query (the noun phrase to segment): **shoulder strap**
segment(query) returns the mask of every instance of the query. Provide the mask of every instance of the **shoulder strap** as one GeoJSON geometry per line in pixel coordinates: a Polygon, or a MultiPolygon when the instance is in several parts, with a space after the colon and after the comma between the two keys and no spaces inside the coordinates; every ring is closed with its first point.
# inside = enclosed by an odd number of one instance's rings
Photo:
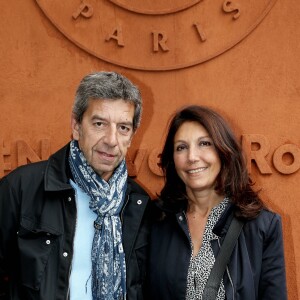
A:
{"type": "Polygon", "coordinates": [[[202,300],[216,300],[218,292],[221,280],[223,276],[230,257],[239,235],[241,231],[244,224],[244,221],[239,220],[233,216],[230,226],[226,235],[224,241],[221,246],[220,250],[213,267],[208,278],[205,288],[202,295],[202,300]]]}

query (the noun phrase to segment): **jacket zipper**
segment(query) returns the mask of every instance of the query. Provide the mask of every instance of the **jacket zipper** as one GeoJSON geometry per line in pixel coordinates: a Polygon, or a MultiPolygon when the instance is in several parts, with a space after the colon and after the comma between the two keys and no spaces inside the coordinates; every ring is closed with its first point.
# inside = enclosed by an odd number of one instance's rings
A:
{"type": "MultiPolygon", "coordinates": [[[[120,217],[121,225],[123,225],[123,221],[124,219],[123,217],[125,208],[127,205],[129,201],[130,196],[129,195],[128,193],[127,198],[122,208],[120,213],[120,217]]],[[[127,269],[127,264],[129,263],[128,258],[129,260],[128,256],[127,259],[125,254],[125,259],[126,267],[127,269]]],[[[122,239],[122,244],[124,250],[123,239],[122,237],[122,239]]]]}
{"type": "MultiPolygon", "coordinates": [[[[190,244],[191,250],[191,258],[193,255],[193,251],[194,253],[193,248],[192,239],[190,233],[188,226],[188,225],[187,226],[188,232],[188,236],[190,244]]],[[[185,212],[183,210],[183,214],[185,218],[186,222],[187,225],[189,223],[188,222],[187,217],[185,212]]]]}
{"type": "MultiPolygon", "coordinates": [[[[235,300],[235,294],[233,282],[229,271],[228,266],[226,266],[226,271],[231,285],[233,292],[233,300],[235,300]]],[[[220,242],[218,238],[217,242],[218,241],[219,248],[221,248],[220,242]]]]}
{"type": "MultiPolygon", "coordinates": [[[[187,225],[188,230],[188,234],[189,242],[191,248],[191,252],[190,263],[189,261],[190,265],[192,263],[193,255],[193,246],[190,232],[188,226],[189,225],[187,225]]],[[[185,218],[187,224],[189,223],[188,222],[187,217],[185,211],[183,211],[183,214],[185,218]]],[[[187,290],[187,284],[186,287],[185,298],[186,300],[187,290]]],[[[195,281],[195,277],[194,280],[194,285],[196,285],[195,281]]],[[[188,267],[189,269],[189,266],[188,267]]]]}
{"type": "Polygon", "coordinates": [[[129,201],[129,195],[127,195],[127,198],[125,204],[124,204],[120,214],[120,218],[122,225],[123,223],[123,216],[125,208],[127,205],[129,201]]]}

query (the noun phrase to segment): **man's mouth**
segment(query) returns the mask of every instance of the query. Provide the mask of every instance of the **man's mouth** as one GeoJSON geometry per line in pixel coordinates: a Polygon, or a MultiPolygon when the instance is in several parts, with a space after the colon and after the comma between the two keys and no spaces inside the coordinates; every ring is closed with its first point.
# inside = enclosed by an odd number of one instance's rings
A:
{"type": "Polygon", "coordinates": [[[114,159],[116,156],[116,154],[113,154],[101,151],[97,151],[98,155],[102,157],[103,158],[110,159],[114,159]]]}

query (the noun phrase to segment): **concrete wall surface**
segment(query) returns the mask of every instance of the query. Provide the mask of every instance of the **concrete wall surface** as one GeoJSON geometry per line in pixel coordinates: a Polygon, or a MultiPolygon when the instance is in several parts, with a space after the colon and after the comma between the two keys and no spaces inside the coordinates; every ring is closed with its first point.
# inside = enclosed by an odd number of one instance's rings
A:
{"type": "Polygon", "coordinates": [[[249,169],[257,187],[262,189],[262,197],[273,210],[281,214],[283,221],[289,299],[298,299],[300,284],[300,187],[300,120],[300,0],[213,0],[166,0],[162,1],[118,0],[11,0],[1,2],[0,37],[0,178],[18,166],[46,158],[70,140],[70,116],[75,90],[81,78],[87,73],[98,70],[114,70],[127,76],[140,87],[144,102],[144,111],[142,125],[135,137],[127,158],[129,171],[154,197],[162,185],[162,177],[157,164],[170,114],[183,105],[192,103],[208,105],[219,111],[232,125],[247,154],[249,169]]]}

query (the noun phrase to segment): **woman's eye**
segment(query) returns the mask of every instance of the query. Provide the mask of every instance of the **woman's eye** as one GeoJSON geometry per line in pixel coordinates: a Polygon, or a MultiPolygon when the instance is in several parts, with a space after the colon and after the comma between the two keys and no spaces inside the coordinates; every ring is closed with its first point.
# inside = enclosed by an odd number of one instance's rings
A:
{"type": "Polygon", "coordinates": [[[176,151],[181,151],[185,149],[187,147],[184,145],[179,145],[176,147],[176,151]]]}
{"type": "Polygon", "coordinates": [[[200,144],[200,146],[206,146],[207,147],[212,145],[213,144],[209,141],[201,141],[200,144]]]}

